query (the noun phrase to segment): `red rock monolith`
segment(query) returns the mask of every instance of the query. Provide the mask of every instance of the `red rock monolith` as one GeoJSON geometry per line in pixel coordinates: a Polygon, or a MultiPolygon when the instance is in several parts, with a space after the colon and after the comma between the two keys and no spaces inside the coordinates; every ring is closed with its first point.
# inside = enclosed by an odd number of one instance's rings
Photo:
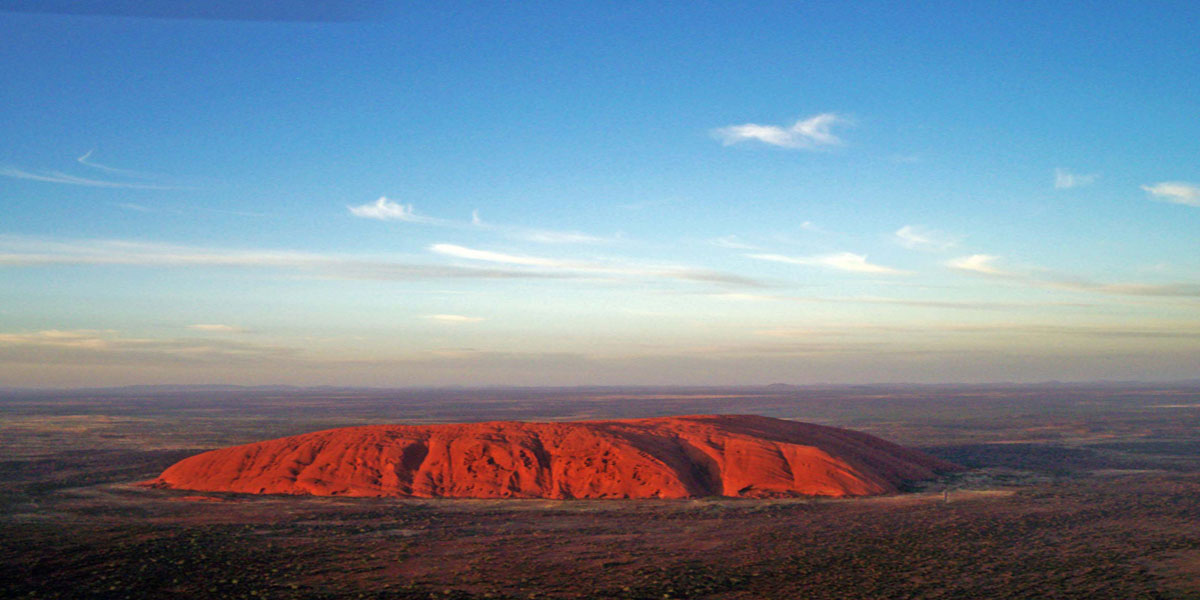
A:
{"type": "Polygon", "coordinates": [[[931,478],[960,467],[863,433],[819,425],[748,415],[704,415],[642,419],[552,423],[506,422],[430,425],[383,425],[340,428],[215,450],[187,458],[166,469],[151,485],[182,490],[329,496],[503,498],[677,498],[706,496],[763,497],[818,496],[864,496],[896,492],[903,482],[931,478]]]}

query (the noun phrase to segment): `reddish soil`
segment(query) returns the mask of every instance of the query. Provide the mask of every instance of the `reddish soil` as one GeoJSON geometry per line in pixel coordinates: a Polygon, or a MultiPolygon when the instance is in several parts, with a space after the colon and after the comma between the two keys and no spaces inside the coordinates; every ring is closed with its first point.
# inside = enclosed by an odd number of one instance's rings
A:
{"type": "Polygon", "coordinates": [[[553,423],[501,422],[413,426],[385,425],[334,429],[211,451],[182,460],[164,471],[151,485],[172,489],[269,494],[413,497],[514,498],[676,498],[706,496],[763,497],[814,496],[864,496],[896,492],[903,481],[926,479],[960,467],[860,432],[751,415],[708,415],[643,419],[553,423]]]}

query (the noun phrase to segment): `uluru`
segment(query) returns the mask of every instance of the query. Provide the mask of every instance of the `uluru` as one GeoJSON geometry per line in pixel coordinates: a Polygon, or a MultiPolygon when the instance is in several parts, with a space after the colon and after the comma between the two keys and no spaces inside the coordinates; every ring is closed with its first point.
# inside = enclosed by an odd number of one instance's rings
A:
{"type": "Polygon", "coordinates": [[[865,496],[898,492],[904,482],[931,478],[960,467],[858,431],[751,415],[698,415],[656,418],[573,422],[499,422],[427,425],[375,425],[333,429],[209,451],[177,462],[148,484],[156,487],[207,492],[375,497],[538,498],[627,498],[865,496]]]}

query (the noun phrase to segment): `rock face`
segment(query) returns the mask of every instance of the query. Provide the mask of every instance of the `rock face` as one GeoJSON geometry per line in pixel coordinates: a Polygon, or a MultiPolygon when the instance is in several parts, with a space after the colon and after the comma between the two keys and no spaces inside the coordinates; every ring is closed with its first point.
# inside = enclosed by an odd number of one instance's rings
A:
{"type": "Polygon", "coordinates": [[[750,415],[708,415],[629,420],[551,423],[500,422],[417,426],[387,425],[335,429],[211,451],[185,459],[165,470],[151,485],[184,490],[309,495],[492,498],[676,498],[717,495],[742,497],[861,496],[895,492],[903,481],[927,479],[959,467],[860,432],[750,415]]]}

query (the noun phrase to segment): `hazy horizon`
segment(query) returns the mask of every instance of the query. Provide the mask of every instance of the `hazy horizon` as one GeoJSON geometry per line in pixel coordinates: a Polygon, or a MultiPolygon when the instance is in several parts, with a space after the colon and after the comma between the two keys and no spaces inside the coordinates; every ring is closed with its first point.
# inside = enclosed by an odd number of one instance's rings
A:
{"type": "Polygon", "coordinates": [[[692,4],[523,6],[443,3],[386,10],[369,1],[325,14],[304,4],[272,19],[269,5],[220,5],[211,16],[168,15],[155,3],[126,2],[102,15],[0,2],[0,107],[0,386],[58,388],[152,384],[323,385],[368,387],[1004,383],[1194,380],[1200,372],[1200,103],[1195,3],[1088,6],[1007,3],[698,5],[692,4]]]}

